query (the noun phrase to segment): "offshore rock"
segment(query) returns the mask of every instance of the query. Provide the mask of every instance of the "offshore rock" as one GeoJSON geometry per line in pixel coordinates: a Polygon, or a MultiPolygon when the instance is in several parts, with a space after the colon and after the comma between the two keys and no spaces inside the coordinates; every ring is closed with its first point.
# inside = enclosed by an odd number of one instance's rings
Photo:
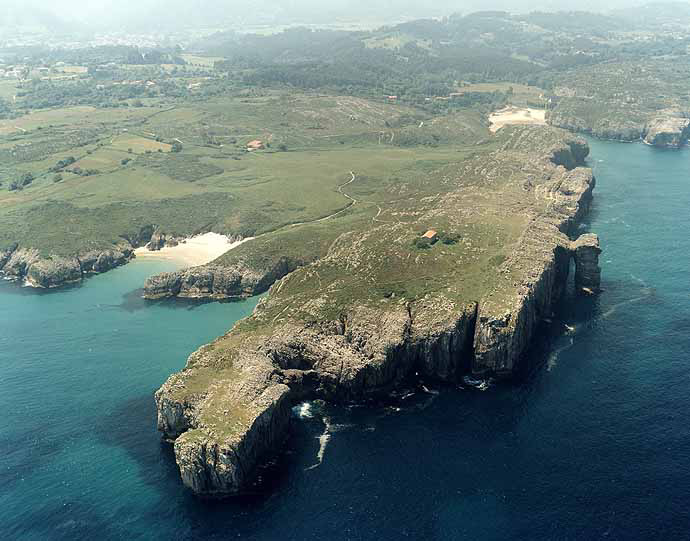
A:
{"type": "Polygon", "coordinates": [[[644,142],[650,145],[659,147],[678,148],[687,142],[690,131],[690,119],[685,118],[661,117],[651,121],[647,127],[644,142]]]}
{"type": "Polygon", "coordinates": [[[575,277],[575,284],[578,291],[591,294],[599,291],[601,282],[601,270],[599,264],[599,256],[602,251],[600,247],[599,239],[596,234],[586,234],[581,236],[573,242],[571,248],[574,254],[576,266],[575,277]]]}

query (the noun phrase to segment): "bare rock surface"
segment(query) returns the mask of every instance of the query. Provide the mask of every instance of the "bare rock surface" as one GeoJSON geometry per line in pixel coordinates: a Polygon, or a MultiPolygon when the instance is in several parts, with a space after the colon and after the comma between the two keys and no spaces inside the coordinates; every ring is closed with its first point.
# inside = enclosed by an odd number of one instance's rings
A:
{"type": "Polygon", "coordinates": [[[687,142],[690,131],[690,119],[677,117],[666,116],[653,119],[649,124],[646,129],[644,140],[647,144],[660,147],[678,148],[687,142]]]}

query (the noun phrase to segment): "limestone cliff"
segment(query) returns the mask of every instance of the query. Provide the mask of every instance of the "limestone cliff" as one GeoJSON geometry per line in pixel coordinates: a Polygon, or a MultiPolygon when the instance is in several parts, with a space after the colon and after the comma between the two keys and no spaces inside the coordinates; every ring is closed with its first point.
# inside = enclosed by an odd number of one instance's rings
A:
{"type": "Polygon", "coordinates": [[[148,299],[157,299],[169,297],[192,298],[212,298],[219,299],[252,296],[266,291],[276,281],[294,270],[299,266],[299,262],[290,257],[282,257],[273,265],[267,268],[252,268],[244,264],[239,264],[227,267],[211,264],[169,273],[164,273],[150,277],[146,282],[144,288],[144,297],[148,299]]]}
{"type": "Polygon", "coordinates": [[[88,275],[102,273],[125,264],[134,257],[134,248],[152,243],[159,249],[164,245],[173,245],[178,241],[175,237],[165,234],[151,226],[146,226],[133,235],[126,236],[109,247],[78,252],[71,255],[60,255],[41,252],[35,248],[19,246],[15,243],[0,251],[0,274],[9,279],[22,282],[30,287],[52,289],[79,282],[88,275]]]}
{"type": "MultiPolygon", "coordinates": [[[[157,393],[158,427],[168,439],[175,440],[174,451],[184,485],[201,495],[237,494],[250,482],[259,463],[277,452],[288,431],[290,404],[308,397],[347,402],[386,392],[410,379],[424,378],[453,382],[467,374],[510,376],[529,347],[540,321],[551,316],[553,304],[564,290],[571,258],[575,257],[580,285],[596,281],[597,240],[589,236],[575,243],[569,238],[590,204],[595,179],[583,163],[588,151],[585,143],[549,129],[507,129],[503,146],[492,155],[475,157],[457,165],[457,171],[445,177],[451,185],[443,197],[433,197],[397,206],[396,217],[408,216],[422,232],[428,224],[443,223],[446,228],[459,232],[434,246],[410,247],[410,225],[401,219],[341,235],[321,259],[278,278],[251,318],[238,323],[229,333],[191,355],[184,370],[170,377],[157,393]]],[[[242,277],[247,270],[232,268],[220,291],[246,291],[241,284],[255,284],[256,280],[242,277]]],[[[214,291],[216,276],[199,287],[195,278],[173,277],[173,291],[187,281],[189,291],[214,291]]],[[[171,291],[171,285],[163,283],[162,292],[171,291]]]]}
{"type": "Polygon", "coordinates": [[[99,251],[91,251],[85,254],[73,257],[55,256],[45,256],[35,249],[14,246],[12,250],[0,256],[0,274],[9,279],[20,281],[31,287],[51,289],[61,287],[67,284],[80,282],[86,274],[104,272],[127,262],[133,255],[132,249],[126,246],[120,246],[116,248],[99,251]]]}
{"type": "Polygon", "coordinates": [[[678,148],[687,142],[690,131],[690,119],[684,118],[666,116],[653,119],[646,128],[644,138],[645,143],[654,146],[672,148],[678,148]]]}
{"type": "Polygon", "coordinates": [[[685,144],[690,136],[690,121],[687,117],[687,112],[672,109],[648,113],[624,114],[620,113],[608,115],[593,114],[591,109],[596,109],[597,105],[589,100],[556,100],[552,105],[552,109],[547,112],[546,119],[550,125],[555,126],[575,132],[588,134],[603,139],[627,142],[643,141],[647,144],[654,146],[668,148],[678,148],[685,144]]]}

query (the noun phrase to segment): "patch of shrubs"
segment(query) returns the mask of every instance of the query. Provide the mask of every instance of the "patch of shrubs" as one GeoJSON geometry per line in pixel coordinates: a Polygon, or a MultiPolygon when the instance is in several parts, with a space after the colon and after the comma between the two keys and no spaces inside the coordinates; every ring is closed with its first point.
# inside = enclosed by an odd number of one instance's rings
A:
{"type": "Polygon", "coordinates": [[[432,244],[431,240],[427,238],[423,237],[418,237],[413,240],[412,244],[414,248],[421,249],[427,249],[431,248],[432,244]]]}
{"type": "Polygon", "coordinates": [[[437,238],[431,239],[421,236],[421,235],[412,240],[412,247],[425,250],[430,248],[439,241],[446,245],[453,245],[458,243],[461,239],[461,235],[457,233],[450,233],[442,231],[437,233],[437,238]]]}
{"type": "Polygon", "coordinates": [[[443,244],[448,245],[453,245],[458,243],[462,236],[456,233],[451,233],[441,232],[439,234],[439,238],[443,244]]]}
{"type": "Polygon", "coordinates": [[[101,171],[97,169],[83,169],[77,166],[70,170],[69,171],[74,174],[81,176],[89,176],[96,175],[101,173],[101,171]]]}
{"type": "Polygon", "coordinates": [[[57,162],[56,165],[50,168],[49,171],[55,173],[60,171],[71,165],[77,161],[72,155],[66,158],[57,162]]]}
{"type": "Polygon", "coordinates": [[[34,179],[34,175],[29,172],[23,174],[17,179],[16,179],[9,184],[8,189],[10,191],[21,190],[32,183],[34,179]]]}

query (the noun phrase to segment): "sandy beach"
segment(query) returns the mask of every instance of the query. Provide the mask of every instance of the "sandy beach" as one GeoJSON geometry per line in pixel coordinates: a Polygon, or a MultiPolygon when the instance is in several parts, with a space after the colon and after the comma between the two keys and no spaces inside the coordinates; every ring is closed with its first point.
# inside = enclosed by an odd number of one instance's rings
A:
{"type": "Polygon", "coordinates": [[[141,247],[135,250],[135,254],[137,258],[173,260],[184,264],[189,267],[203,265],[212,261],[219,257],[228,251],[252,239],[248,238],[232,243],[228,237],[215,233],[210,232],[205,234],[190,238],[176,246],[166,246],[157,251],[150,251],[145,247],[141,247]]]}
{"type": "Polygon", "coordinates": [[[494,133],[506,125],[521,125],[528,124],[545,125],[545,110],[541,109],[525,108],[519,108],[510,106],[493,113],[489,116],[490,124],[490,131],[494,133]]]}

